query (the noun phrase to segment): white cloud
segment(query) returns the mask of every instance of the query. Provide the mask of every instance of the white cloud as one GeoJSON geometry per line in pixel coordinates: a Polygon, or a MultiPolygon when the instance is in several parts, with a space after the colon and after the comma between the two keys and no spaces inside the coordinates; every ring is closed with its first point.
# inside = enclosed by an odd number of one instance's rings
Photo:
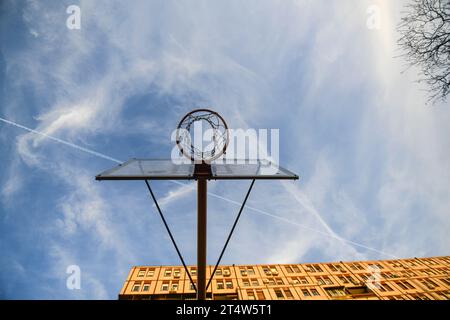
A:
{"type": "Polygon", "coordinates": [[[16,159],[12,159],[10,169],[8,173],[9,177],[7,178],[6,183],[2,186],[1,190],[1,194],[3,199],[5,203],[9,203],[9,199],[15,195],[23,186],[23,179],[20,168],[19,161],[16,159]]]}

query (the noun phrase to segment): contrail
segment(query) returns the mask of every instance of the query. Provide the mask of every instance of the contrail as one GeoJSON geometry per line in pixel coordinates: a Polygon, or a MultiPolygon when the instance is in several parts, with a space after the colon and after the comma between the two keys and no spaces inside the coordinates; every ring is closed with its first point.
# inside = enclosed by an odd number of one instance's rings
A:
{"type": "Polygon", "coordinates": [[[85,148],[69,142],[63,140],[49,135],[44,133],[27,127],[19,124],[15,122],[0,117],[0,121],[2,121],[6,123],[20,128],[25,130],[36,134],[47,138],[57,142],[71,147],[89,154],[109,160],[120,164],[124,162],[98,152],[85,148]]]}
{"type": "MultiPolygon", "coordinates": [[[[296,222],[285,218],[280,216],[275,215],[260,209],[247,205],[245,205],[245,208],[255,212],[259,214],[265,215],[279,220],[301,228],[309,230],[327,237],[339,240],[352,245],[356,246],[387,256],[398,259],[398,257],[392,254],[384,252],[374,248],[369,247],[363,244],[358,243],[341,237],[337,235],[333,232],[329,233],[318,230],[296,222]]],[[[238,202],[211,192],[208,192],[208,195],[236,205],[241,207],[241,203],[238,202]]],[[[175,180],[170,182],[180,185],[185,186],[187,185],[183,183],[175,180]]]]}
{"type": "Polygon", "coordinates": [[[345,242],[345,240],[336,233],[327,223],[315,207],[311,200],[305,195],[303,193],[301,198],[298,193],[294,190],[296,186],[285,184],[287,183],[282,183],[283,186],[303,208],[314,216],[327,231],[330,236],[341,241],[345,242]]]}
{"type": "MultiPolygon", "coordinates": [[[[247,205],[244,207],[256,213],[268,216],[292,225],[303,228],[330,238],[336,239],[355,246],[359,247],[387,256],[394,258],[399,258],[394,255],[367,246],[341,237],[337,235],[333,232],[329,233],[318,230],[290,220],[280,216],[275,215],[254,207],[247,205]]],[[[27,127],[12,121],[0,117],[0,121],[17,127],[60,143],[71,147],[86,153],[111,161],[120,164],[124,162],[109,156],[83,147],[49,135],[44,133],[27,127]]],[[[241,207],[241,203],[208,191],[208,195],[241,207]]],[[[187,186],[186,184],[175,180],[169,180],[173,183],[183,186],[187,186]]]]}

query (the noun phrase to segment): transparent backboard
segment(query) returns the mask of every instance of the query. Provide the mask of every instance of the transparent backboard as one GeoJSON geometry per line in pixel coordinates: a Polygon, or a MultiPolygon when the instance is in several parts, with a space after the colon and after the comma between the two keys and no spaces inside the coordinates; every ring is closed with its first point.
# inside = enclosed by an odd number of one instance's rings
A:
{"type": "MultiPolygon", "coordinates": [[[[187,163],[177,164],[169,160],[143,159],[131,159],[129,161],[103,172],[95,177],[98,180],[187,180],[196,179],[194,163],[187,163]]],[[[211,175],[208,179],[220,180],[257,179],[289,179],[294,180],[299,179],[297,175],[267,160],[217,160],[211,163],[211,175]]]]}

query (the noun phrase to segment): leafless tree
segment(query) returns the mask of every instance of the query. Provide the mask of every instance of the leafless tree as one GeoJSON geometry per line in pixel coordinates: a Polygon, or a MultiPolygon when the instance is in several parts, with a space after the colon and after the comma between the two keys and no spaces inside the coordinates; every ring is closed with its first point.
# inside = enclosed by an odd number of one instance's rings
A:
{"type": "Polygon", "coordinates": [[[450,0],[411,0],[412,2],[406,7],[406,11],[399,25],[398,29],[401,35],[398,42],[404,53],[403,55],[410,66],[417,66],[420,71],[421,77],[420,81],[426,82],[428,86],[430,95],[430,101],[435,102],[439,100],[445,101],[450,91],[450,0]]]}

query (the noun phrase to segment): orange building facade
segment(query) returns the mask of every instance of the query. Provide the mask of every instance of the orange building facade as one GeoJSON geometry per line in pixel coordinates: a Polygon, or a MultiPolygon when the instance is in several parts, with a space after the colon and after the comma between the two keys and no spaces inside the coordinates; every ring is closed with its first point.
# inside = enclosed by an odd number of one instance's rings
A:
{"type": "MultiPolygon", "coordinates": [[[[207,299],[222,300],[331,300],[337,299],[378,300],[450,300],[450,256],[442,257],[418,258],[391,260],[296,264],[244,265],[219,266],[207,293],[207,299]]],[[[147,299],[151,300],[172,299],[196,299],[196,294],[185,271],[182,266],[136,266],[131,269],[119,295],[119,299],[147,299]]],[[[191,276],[196,284],[196,267],[188,266],[191,276]]],[[[208,280],[215,266],[208,266],[207,278],[208,280]]]]}

